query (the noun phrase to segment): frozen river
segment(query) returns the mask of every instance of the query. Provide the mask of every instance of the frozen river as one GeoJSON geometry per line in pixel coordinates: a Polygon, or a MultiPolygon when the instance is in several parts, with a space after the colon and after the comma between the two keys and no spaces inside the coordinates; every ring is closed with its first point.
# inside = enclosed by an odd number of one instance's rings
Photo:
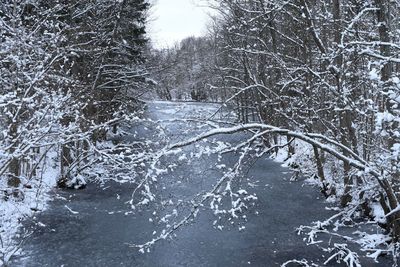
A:
{"type": "MultiPolygon", "coordinates": [[[[297,235],[296,228],[301,225],[306,225],[316,220],[325,218],[332,213],[325,209],[326,204],[318,189],[303,185],[302,179],[296,182],[290,182],[291,173],[270,159],[261,159],[253,163],[246,176],[255,185],[252,189],[257,195],[259,200],[255,206],[246,211],[247,220],[244,231],[239,231],[237,225],[232,226],[227,222],[223,231],[213,227],[214,215],[208,210],[202,211],[193,223],[189,224],[178,230],[175,238],[157,243],[149,253],[142,254],[126,244],[149,240],[155,225],[148,220],[153,207],[133,213],[126,203],[131,197],[134,185],[111,182],[102,185],[90,183],[87,188],[79,191],[63,190],[56,191],[57,198],[51,202],[49,209],[38,216],[35,221],[47,226],[42,227],[27,223],[27,227],[31,227],[35,230],[23,247],[23,256],[14,260],[10,266],[42,267],[47,266],[233,266],[278,266],[291,259],[305,259],[318,265],[322,265],[326,258],[316,246],[306,246],[303,240],[304,236],[297,235]]],[[[178,167],[176,171],[165,175],[159,183],[165,183],[167,191],[163,193],[184,198],[208,188],[217,180],[218,171],[211,168],[216,160],[212,157],[202,158],[188,166],[178,167]]],[[[201,117],[208,116],[216,107],[212,105],[163,102],[148,103],[147,116],[155,120],[164,120],[196,116],[201,117]]],[[[170,122],[163,125],[168,136],[175,140],[190,136],[190,124],[170,122]]],[[[151,138],[152,130],[150,126],[140,130],[139,138],[151,138]]],[[[223,161],[227,164],[234,162],[236,155],[230,155],[223,161]]],[[[239,137],[225,137],[224,141],[237,142],[239,137]]],[[[381,266],[368,261],[362,266],[381,266]]]]}

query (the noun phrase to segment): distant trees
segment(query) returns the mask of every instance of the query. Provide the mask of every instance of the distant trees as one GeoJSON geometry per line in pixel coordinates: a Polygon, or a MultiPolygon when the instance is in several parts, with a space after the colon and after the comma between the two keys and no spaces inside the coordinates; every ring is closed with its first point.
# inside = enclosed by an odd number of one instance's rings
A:
{"type": "Polygon", "coordinates": [[[78,182],[76,178],[81,170],[79,162],[87,161],[90,146],[96,146],[96,141],[104,140],[106,131],[141,106],[137,100],[146,81],[143,66],[142,52],[146,49],[145,25],[149,3],[143,0],[105,1],[56,1],[36,0],[11,1],[5,0],[0,5],[0,177],[7,177],[8,185],[14,188],[17,196],[21,183],[26,184],[38,174],[39,166],[50,150],[58,150],[61,170],[60,177],[60,185],[71,186],[78,182]]]}
{"type": "Polygon", "coordinates": [[[204,100],[215,101],[220,101],[221,97],[218,91],[213,91],[214,76],[213,72],[214,66],[214,44],[209,38],[203,37],[188,37],[174,47],[160,50],[152,51],[153,59],[159,66],[154,73],[154,79],[158,81],[157,92],[158,96],[164,99],[170,100],[172,99],[183,100],[206,101],[204,100]]]}

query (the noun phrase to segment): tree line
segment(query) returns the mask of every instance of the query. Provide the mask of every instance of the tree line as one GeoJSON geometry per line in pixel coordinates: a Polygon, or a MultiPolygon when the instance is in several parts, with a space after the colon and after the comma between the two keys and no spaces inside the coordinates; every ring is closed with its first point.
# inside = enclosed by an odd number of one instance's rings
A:
{"type": "Polygon", "coordinates": [[[10,195],[19,196],[22,186],[29,186],[31,179],[39,179],[41,166],[50,151],[56,152],[59,169],[58,185],[70,187],[85,183],[80,173],[103,161],[101,156],[97,156],[97,161],[89,160],[95,154],[102,154],[96,143],[105,139],[110,129],[116,130],[116,125],[129,117],[131,113],[143,106],[138,100],[146,83],[143,53],[147,49],[146,25],[149,1],[141,0],[104,1],[24,0],[20,1],[4,0],[0,6],[0,177],[6,180],[9,188],[4,192],[6,198],[10,195]]]}
{"type": "MultiPolygon", "coordinates": [[[[341,168],[328,171],[330,157],[325,147],[312,143],[316,173],[322,185],[325,194],[336,194],[340,197],[342,206],[358,206],[366,215],[371,215],[371,204],[375,201],[379,202],[387,217],[387,226],[396,241],[400,236],[399,215],[398,211],[400,172],[400,138],[399,125],[400,121],[399,38],[399,17],[400,5],[399,1],[376,0],[372,1],[310,0],[279,1],[257,0],[239,0],[229,1],[214,1],[214,7],[220,14],[215,19],[212,39],[218,51],[214,70],[219,78],[214,87],[222,89],[229,88],[231,97],[226,100],[235,102],[241,122],[259,121],[269,125],[307,134],[330,145],[334,145],[341,155],[354,160],[342,160],[341,168]],[[377,179],[367,170],[354,169],[354,161],[363,162],[372,169],[377,169],[377,179]]],[[[292,134],[282,134],[288,138],[283,145],[288,147],[289,156],[295,149],[292,140],[297,138],[292,134]]],[[[276,134],[266,134],[264,138],[268,146],[280,145],[276,134]]]]}

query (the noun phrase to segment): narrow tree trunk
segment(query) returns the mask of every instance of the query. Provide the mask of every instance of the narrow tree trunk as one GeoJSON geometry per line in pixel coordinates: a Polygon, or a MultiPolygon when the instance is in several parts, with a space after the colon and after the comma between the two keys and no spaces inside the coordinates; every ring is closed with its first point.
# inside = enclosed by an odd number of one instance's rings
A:
{"type": "Polygon", "coordinates": [[[328,189],[326,182],[326,180],[323,167],[323,162],[320,155],[319,150],[316,146],[313,146],[314,154],[315,159],[317,167],[317,172],[318,178],[321,183],[322,187],[321,191],[326,197],[329,196],[328,189]]]}
{"type": "MultiPolygon", "coordinates": [[[[13,157],[9,165],[8,170],[8,180],[7,182],[8,186],[18,188],[21,182],[20,177],[20,161],[17,157],[13,157]]],[[[12,122],[10,128],[9,135],[12,137],[11,142],[13,142],[13,144],[10,149],[8,153],[13,154],[16,150],[18,146],[17,140],[14,139],[17,137],[17,124],[16,122],[12,122]]]]}
{"type": "Polygon", "coordinates": [[[295,147],[294,147],[292,138],[289,137],[289,136],[285,136],[287,137],[288,149],[288,158],[291,158],[295,153],[295,147]]]}
{"type": "Polygon", "coordinates": [[[69,168],[70,166],[73,162],[72,152],[70,146],[73,143],[68,143],[70,144],[65,144],[61,145],[61,153],[60,151],[61,156],[60,165],[61,165],[60,178],[58,182],[57,183],[59,187],[67,187],[68,182],[70,179],[70,172],[69,168]]]}

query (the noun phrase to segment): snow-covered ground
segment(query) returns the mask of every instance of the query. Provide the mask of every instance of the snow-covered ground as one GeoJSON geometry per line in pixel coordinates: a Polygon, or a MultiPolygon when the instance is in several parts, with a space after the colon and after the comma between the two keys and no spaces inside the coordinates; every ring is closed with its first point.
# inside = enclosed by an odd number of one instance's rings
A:
{"type": "Polygon", "coordinates": [[[6,180],[1,180],[0,188],[3,188],[4,195],[0,199],[0,266],[8,262],[11,256],[18,254],[21,246],[25,239],[29,237],[30,233],[21,231],[22,221],[31,219],[39,212],[46,210],[48,206],[48,201],[51,200],[51,190],[55,187],[57,180],[57,176],[59,172],[58,167],[54,165],[54,159],[57,155],[56,150],[48,154],[47,158],[43,163],[41,169],[42,175],[39,180],[22,180],[22,185],[20,189],[20,197],[16,198],[10,197],[5,202],[6,192],[6,180]],[[15,241],[17,237],[19,241],[15,241]]]}

